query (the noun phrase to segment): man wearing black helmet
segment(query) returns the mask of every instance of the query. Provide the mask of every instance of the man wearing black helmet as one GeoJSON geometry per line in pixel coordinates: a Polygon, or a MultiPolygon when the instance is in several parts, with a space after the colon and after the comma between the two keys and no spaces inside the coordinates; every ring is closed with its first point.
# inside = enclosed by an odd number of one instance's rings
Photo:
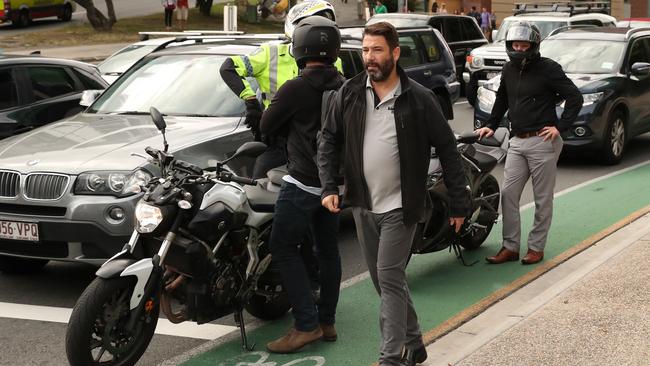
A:
{"type": "Polygon", "coordinates": [[[490,263],[497,264],[519,260],[521,232],[519,206],[520,197],[527,181],[531,176],[535,203],[534,225],[528,237],[528,252],[522,259],[522,264],[534,264],[542,260],[552,218],[553,202],[557,163],[563,144],[560,133],[567,130],[580,111],[583,101],[582,96],[575,84],[567,77],[559,64],[539,55],[540,33],[536,26],[525,22],[511,26],[506,37],[506,48],[510,61],[504,65],[500,84],[490,118],[476,131],[481,137],[490,137],[498,126],[507,110],[509,114],[511,137],[504,172],[504,180],[502,192],[503,232],[502,248],[495,256],[485,258],[490,263]],[[565,100],[564,110],[559,120],[556,113],[556,103],[560,100],[565,100]]]}
{"type": "Polygon", "coordinates": [[[299,76],[286,82],[279,90],[262,116],[259,128],[263,134],[287,133],[287,145],[288,171],[277,200],[270,242],[270,246],[274,262],[280,271],[292,306],[294,325],[285,336],[267,344],[267,350],[276,353],[291,353],[316,340],[335,341],[337,336],[334,326],[341,276],[341,264],[338,249],[338,214],[330,212],[320,205],[321,187],[316,162],[317,134],[321,126],[321,106],[322,96],[325,91],[338,89],[344,80],[334,65],[338,57],[341,39],[339,31],[334,22],[321,16],[311,16],[300,21],[293,32],[292,53],[300,70],[299,76]],[[312,234],[319,263],[321,294],[319,304],[314,304],[307,272],[298,251],[300,241],[308,232],[312,234]]]}

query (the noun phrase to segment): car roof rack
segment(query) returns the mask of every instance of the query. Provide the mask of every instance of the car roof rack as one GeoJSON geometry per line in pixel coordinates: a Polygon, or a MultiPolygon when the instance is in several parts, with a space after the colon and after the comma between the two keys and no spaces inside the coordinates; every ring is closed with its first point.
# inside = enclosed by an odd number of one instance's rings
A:
{"type": "Polygon", "coordinates": [[[546,1],[542,0],[541,1],[526,3],[515,3],[515,8],[513,9],[514,15],[528,14],[532,13],[549,12],[565,12],[570,14],[570,16],[579,14],[594,13],[600,13],[609,15],[611,12],[611,1],[572,1],[562,2],[555,0],[546,1]]]}
{"type": "Polygon", "coordinates": [[[161,37],[179,37],[191,35],[199,36],[202,35],[241,35],[245,33],[241,31],[228,31],[206,30],[187,30],[182,32],[158,31],[138,32],[140,41],[144,41],[149,40],[152,36],[161,37]]]}
{"type": "Polygon", "coordinates": [[[639,32],[646,32],[650,31],[650,27],[638,27],[636,28],[628,28],[628,30],[626,33],[626,38],[628,38],[632,35],[639,32]]]}
{"type": "Polygon", "coordinates": [[[575,24],[573,25],[563,26],[555,29],[550,32],[547,36],[546,38],[563,32],[575,29],[591,28],[595,28],[599,27],[593,24],[575,24]]]}

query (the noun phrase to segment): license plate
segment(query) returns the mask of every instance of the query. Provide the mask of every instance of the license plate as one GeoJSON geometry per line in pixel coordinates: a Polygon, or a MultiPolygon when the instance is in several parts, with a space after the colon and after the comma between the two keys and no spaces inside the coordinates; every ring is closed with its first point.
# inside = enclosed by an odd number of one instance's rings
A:
{"type": "Polygon", "coordinates": [[[487,75],[487,80],[489,80],[499,75],[501,73],[497,72],[488,72],[487,75]]]}
{"type": "Polygon", "coordinates": [[[0,221],[0,238],[5,239],[15,240],[30,241],[39,241],[38,223],[6,221],[0,221]]]}

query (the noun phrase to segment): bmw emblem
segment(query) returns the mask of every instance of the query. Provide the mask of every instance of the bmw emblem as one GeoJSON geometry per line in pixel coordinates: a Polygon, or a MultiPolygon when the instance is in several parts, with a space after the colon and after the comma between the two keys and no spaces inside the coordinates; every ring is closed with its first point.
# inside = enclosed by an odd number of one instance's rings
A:
{"type": "Polygon", "coordinates": [[[34,166],[40,162],[40,160],[36,159],[35,160],[31,160],[27,162],[27,165],[30,166],[34,166]]]}

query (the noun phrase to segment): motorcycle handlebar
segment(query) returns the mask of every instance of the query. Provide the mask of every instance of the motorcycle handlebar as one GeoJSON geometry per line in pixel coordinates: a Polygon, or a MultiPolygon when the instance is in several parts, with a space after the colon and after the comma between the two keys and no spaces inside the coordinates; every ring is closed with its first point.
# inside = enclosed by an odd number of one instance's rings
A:
{"type": "Polygon", "coordinates": [[[257,181],[253,179],[243,177],[239,177],[229,172],[221,172],[219,175],[218,179],[223,181],[226,182],[230,182],[230,181],[245,185],[250,185],[254,186],[257,185],[257,181]]]}

